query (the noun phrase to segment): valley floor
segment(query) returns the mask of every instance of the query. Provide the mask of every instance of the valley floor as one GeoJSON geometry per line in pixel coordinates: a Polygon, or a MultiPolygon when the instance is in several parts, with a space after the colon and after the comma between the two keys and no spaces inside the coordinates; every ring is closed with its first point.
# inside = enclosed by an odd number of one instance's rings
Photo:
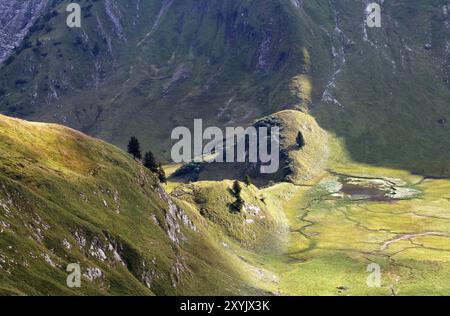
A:
{"type": "Polygon", "coordinates": [[[286,249],[282,255],[263,259],[265,269],[275,271],[279,278],[277,294],[284,295],[450,295],[450,181],[425,179],[399,171],[354,165],[337,166],[310,186],[294,186],[290,184],[280,184],[266,190],[272,197],[290,194],[283,206],[289,225],[286,249]],[[375,187],[386,185],[388,189],[398,192],[389,199],[380,199],[375,187]],[[353,190],[345,190],[350,177],[355,184],[353,190]],[[378,271],[381,283],[376,283],[378,271]],[[359,184],[362,190],[357,190],[359,184]]]}
{"type": "Polygon", "coordinates": [[[450,295],[450,180],[440,180],[426,179],[401,171],[355,164],[334,164],[332,168],[309,184],[301,186],[288,183],[281,183],[262,190],[269,207],[281,212],[288,227],[281,245],[272,245],[260,252],[246,250],[237,244],[229,243],[227,251],[244,262],[257,280],[252,283],[264,291],[278,295],[450,295]]]}

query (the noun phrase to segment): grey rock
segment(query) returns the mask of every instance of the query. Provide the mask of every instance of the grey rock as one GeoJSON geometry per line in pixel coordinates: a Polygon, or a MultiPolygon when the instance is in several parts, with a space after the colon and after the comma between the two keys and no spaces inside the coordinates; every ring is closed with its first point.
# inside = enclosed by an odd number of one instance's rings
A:
{"type": "Polygon", "coordinates": [[[27,34],[30,28],[39,16],[43,13],[44,9],[48,2],[48,0],[2,0],[0,3],[0,63],[7,59],[13,51],[15,47],[18,47],[27,34]]]}

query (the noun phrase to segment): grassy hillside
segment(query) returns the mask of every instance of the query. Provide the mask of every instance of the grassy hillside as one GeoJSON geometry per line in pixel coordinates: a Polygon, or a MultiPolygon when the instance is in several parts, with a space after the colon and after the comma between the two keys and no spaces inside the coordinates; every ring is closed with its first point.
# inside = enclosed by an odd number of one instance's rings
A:
{"type": "MultiPolygon", "coordinates": [[[[450,167],[449,0],[409,0],[383,1],[382,29],[368,29],[364,22],[364,8],[368,1],[340,0],[295,1],[267,0],[234,0],[80,1],[83,9],[82,29],[66,28],[66,0],[51,0],[20,47],[0,67],[0,112],[17,117],[62,124],[113,143],[116,147],[59,125],[32,123],[0,115],[0,294],[64,294],[137,295],[214,294],[306,294],[357,295],[448,294],[450,218],[449,186],[450,167]],[[232,126],[265,123],[282,126],[282,164],[279,173],[266,178],[250,173],[249,165],[206,165],[198,176],[199,182],[159,184],[156,177],[122,151],[131,135],[138,136],[144,149],[152,149],[160,159],[169,159],[172,128],[192,125],[195,118],[202,118],[205,126],[232,126]],[[259,187],[242,184],[244,205],[240,213],[233,210],[232,179],[243,179],[247,173],[259,187]],[[69,289],[66,285],[68,263],[80,263],[84,275],[81,289],[69,289]],[[381,265],[382,287],[367,287],[367,265],[373,263],[381,265]],[[295,146],[295,137],[300,130],[307,144],[301,150],[295,146]]],[[[172,173],[179,165],[166,167],[172,173]]]]}
{"type": "MultiPolygon", "coordinates": [[[[312,116],[297,110],[284,110],[258,120],[253,126],[277,127],[281,130],[279,137],[280,141],[279,168],[276,173],[261,174],[260,169],[260,163],[226,163],[208,162],[178,166],[176,172],[171,171],[172,181],[201,181],[231,179],[237,179],[244,181],[248,175],[252,183],[260,187],[276,182],[286,181],[298,184],[307,184],[325,171],[329,155],[328,134],[320,127],[312,116]],[[297,144],[296,139],[299,132],[304,138],[305,144],[301,149],[297,144]]],[[[214,157],[203,157],[207,161],[214,157]]],[[[225,156],[231,155],[227,149],[225,156]]]]}
{"type": "Polygon", "coordinates": [[[450,176],[450,126],[448,122],[450,112],[449,49],[450,37],[448,29],[448,1],[432,0],[428,1],[383,1],[382,29],[372,29],[364,27],[363,20],[356,18],[363,10],[363,4],[355,5],[355,1],[331,1],[336,24],[338,29],[332,37],[340,40],[333,43],[336,53],[334,60],[334,74],[325,91],[331,93],[323,95],[320,87],[313,90],[320,92],[321,102],[312,111],[320,126],[344,139],[346,147],[354,160],[375,165],[407,169],[417,173],[435,176],[450,176]]]}
{"type": "MultiPolygon", "coordinates": [[[[334,135],[328,135],[328,147],[329,158],[316,174],[302,184],[280,183],[259,190],[252,186],[245,188],[243,196],[246,202],[267,210],[274,220],[284,223],[277,234],[279,238],[260,243],[261,247],[237,247],[233,242],[225,245],[234,253],[246,258],[246,264],[260,267],[265,283],[274,293],[282,295],[334,295],[338,296],[361,295],[449,295],[450,289],[446,281],[450,273],[450,261],[447,244],[450,237],[450,203],[448,197],[450,184],[448,180],[434,180],[412,175],[408,171],[376,167],[353,162],[334,135]],[[367,282],[371,274],[367,269],[372,263],[380,266],[380,287],[370,287],[367,282]]],[[[170,183],[168,187],[174,196],[183,201],[197,204],[201,212],[212,226],[224,224],[226,237],[241,240],[259,240],[261,233],[269,237],[272,231],[267,225],[270,221],[262,221],[262,216],[250,217],[251,212],[243,212],[244,218],[254,220],[257,228],[252,233],[248,233],[248,227],[235,217],[230,217],[226,205],[234,200],[228,191],[232,181],[215,182],[201,181],[191,184],[170,183]]]]}
{"type": "MultiPolygon", "coordinates": [[[[446,280],[450,274],[447,241],[450,236],[449,180],[426,179],[403,170],[380,168],[353,162],[342,146],[342,141],[331,134],[326,134],[327,145],[313,150],[328,152],[328,159],[318,160],[308,156],[308,148],[302,153],[305,163],[311,163],[307,183],[298,172],[299,185],[281,183],[262,189],[242,183],[243,209],[238,213],[230,207],[235,199],[231,191],[233,181],[202,181],[188,184],[170,183],[161,189],[154,175],[117,148],[64,127],[40,123],[31,123],[0,116],[0,293],[10,295],[118,295],[230,294],[237,295],[421,295],[450,293],[446,280]],[[70,290],[66,285],[66,265],[79,262],[83,271],[82,288],[70,290]],[[381,287],[367,287],[367,266],[373,263],[379,264],[381,269],[381,287]]],[[[286,130],[296,130],[297,120],[307,118],[285,113],[286,130]]]]}
{"type": "MultiPolygon", "coordinates": [[[[238,247],[257,248],[268,239],[249,237],[254,234],[262,235],[262,229],[275,232],[279,224],[262,206],[259,216],[267,218],[257,225],[245,222],[244,214],[236,215],[226,211],[226,201],[220,218],[225,221],[211,224],[195,205],[180,201],[177,206],[157,182],[156,177],[119,149],[75,131],[56,125],[32,123],[0,116],[0,271],[0,293],[21,295],[92,294],[109,295],[113,294],[138,295],[209,294],[267,294],[270,288],[258,284],[261,280],[256,268],[246,264],[223,246],[222,236],[238,247]],[[83,275],[82,288],[70,290],[66,285],[68,263],[80,263],[83,275]],[[248,236],[228,234],[230,221],[247,227],[248,236]]],[[[220,193],[227,197],[226,183],[220,193]]]]}
{"type": "Polygon", "coordinates": [[[303,69],[303,42],[300,34],[292,35],[290,22],[284,15],[289,6],[281,5],[275,1],[170,1],[166,0],[125,2],[116,0],[100,1],[85,0],[81,3],[83,8],[83,26],[79,29],[68,29],[65,24],[66,18],[65,7],[69,1],[51,1],[47,15],[40,18],[20,49],[1,67],[2,96],[0,110],[8,115],[64,124],[124,147],[131,134],[138,136],[145,146],[153,146],[158,155],[168,159],[171,129],[179,125],[192,126],[194,118],[202,117],[208,125],[229,125],[248,124],[258,117],[270,114],[288,101],[290,76],[303,69]]]}
{"type": "Polygon", "coordinates": [[[9,115],[36,120],[61,123],[98,137],[124,148],[130,136],[135,135],[161,158],[169,159],[172,129],[179,125],[192,127],[194,118],[203,118],[207,126],[249,125],[257,119],[285,109],[309,110],[321,127],[343,138],[348,151],[356,161],[389,167],[404,168],[416,172],[436,176],[449,175],[449,63],[448,0],[416,0],[384,1],[382,8],[382,29],[369,29],[364,22],[365,1],[338,0],[298,1],[257,1],[253,0],[203,1],[83,1],[83,28],[69,30],[65,25],[67,1],[49,1],[45,15],[38,20],[23,44],[0,68],[0,111],[9,115]]]}

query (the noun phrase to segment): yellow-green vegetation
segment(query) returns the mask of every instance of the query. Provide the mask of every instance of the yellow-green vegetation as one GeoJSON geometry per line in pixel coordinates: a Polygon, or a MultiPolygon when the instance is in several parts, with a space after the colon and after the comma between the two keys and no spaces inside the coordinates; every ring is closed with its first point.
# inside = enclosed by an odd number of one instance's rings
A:
{"type": "Polygon", "coordinates": [[[334,173],[318,177],[313,185],[298,185],[283,183],[259,190],[254,187],[244,189],[244,200],[262,206],[257,199],[264,196],[263,210],[273,216],[264,223],[256,221],[257,232],[266,233],[277,227],[277,239],[268,234],[262,239],[249,236],[243,223],[248,214],[232,215],[226,207],[232,200],[231,194],[226,192],[233,182],[200,182],[188,185],[180,185],[174,190],[182,199],[200,207],[205,218],[216,225],[228,227],[221,239],[233,241],[226,245],[238,258],[245,258],[246,264],[266,278],[270,275],[269,291],[282,295],[409,295],[450,294],[450,287],[447,281],[450,274],[450,262],[448,242],[450,238],[450,203],[446,195],[450,190],[450,180],[421,180],[397,170],[373,169],[363,165],[359,170],[355,164],[352,176],[367,177],[371,179],[396,179],[399,184],[413,187],[423,193],[414,198],[382,201],[360,200],[355,201],[344,195],[337,195],[324,190],[322,185],[326,179],[335,179],[334,173]],[[373,271],[366,270],[371,263],[379,264],[381,275],[381,287],[369,287],[366,282],[373,271]],[[277,225],[270,225],[272,218],[277,225]]]}
{"type": "MultiPolygon", "coordinates": [[[[424,194],[416,199],[378,202],[368,200],[354,201],[343,198],[335,198],[315,187],[307,190],[303,197],[303,203],[309,203],[300,212],[300,222],[296,216],[294,223],[301,226],[302,238],[290,238],[295,250],[290,253],[292,257],[305,262],[298,264],[298,268],[289,273],[286,284],[286,291],[301,294],[337,294],[337,287],[346,287],[342,294],[356,295],[361,294],[449,294],[448,277],[450,266],[447,247],[441,245],[449,242],[450,234],[450,203],[444,196],[435,192],[450,190],[450,180],[435,181],[429,180],[416,186],[424,194]],[[381,265],[382,289],[371,289],[366,286],[366,278],[370,275],[365,269],[372,261],[381,265]],[[303,270],[313,268],[328,282],[318,282],[316,288],[307,286],[315,278],[303,270]],[[293,277],[300,281],[293,284],[293,277]]],[[[371,177],[392,175],[389,170],[378,170],[378,173],[365,174],[371,177]]],[[[294,213],[299,211],[297,203],[294,213]]]]}
{"type": "Polygon", "coordinates": [[[291,94],[299,98],[300,102],[298,106],[300,109],[304,110],[308,109],[312,101],[312,87],[311,76],[304,74],[293,77],[290,84],[291,86],[291,94]]]}
{"type": "Polygon", "coordinates": [[[326,132],[318,125],[314,118],[309,115],[299,111],[291,110],[286,110],[274,114],[273,117],[280,121],[283,127],[282,132],[282,139],[281,146],[288,152],[289,158],[288,165],[291,172],[287,179],[296,184],[305,184],[323,173],[326,168],[329,155],[328,136],[326,132]],[[302,148],[297,148],[296,139],[298,132],[301,132],[305,140],[306,145],[302,148]]]}
{"type": "Polygon", "coordinates": [[[66,26],[66,8],[69,0],[51,1],[11,58],[0,66],[0,111],[17,117],[62,123],[99,137],[125,149],[130,136],[137,136],[144,148],[150,148],[159,159],[170,159],[171,131],[178,126],[192,127],[194,118],[202,118],[211,126],[247,126],[257,119],[285,109],[309,110],[322,127],[342,138],[355,161],[402,169],[435,176],[450,175],[449,101],[448,44],[450,39],[443,7],[448,0],[400,0],[383,3],[383,13],[386,17],[382,28],[369,29],[361,22],[366,3],[362,1],[330,1],[242,0],[234,1],[210,0],[199,4],[197,0],[173,1],[150,1],[134,7],[125,1],[82,1],[84,28],[69,30],[66,26]],[[427,43],[432,49],[423,49],[427,43]]]}
{"type": "MultiPolygon", "coordinates": [[[[259,165],[252,163],[226,163],[206,162],[195,165],[191,164],[184,165],[185,168],[192,165],[191,172],[187,172],[171,180],[184,181],[188,181],[194,178],[203,181],[230,179],[239,179],[244,181],[248,175],[251,181],[259,187],[273,184],[274,182],[287,181],[297,184],[304,184],[313,183],[315,178],[323,174],[326,169],[329,155],[328,135],[317,123],[314,118],[306,113],[296,110],[284,110],[263,118],[257,121],[254,126],[280,126],[280,145],[281,153],[279,157],[280,161],[280,166],[278,170],[275,174],[266,174],[260,173],[259,165]],[[300,132],[303,136],[306,146],[301,148],[297,145],[296,138],[300,132]],[[198,167],[199,173],[196,177],[192,177],[194,167],[198,167]]],[[[170,175],[173,174],[174,166],[165,166],[170,175]]]]}
{"type": "MultiPolygon", "coordinates": [[[[0,294],[312,294],[352,295],[361,294],[449,294],[450,188],[450,170],[448,41],[447,2],[442,0],[387,0],[383,5],[383,28],[367,29],[361,21],[366,1],[185,0],[181,1],[142,1],[136,6],[124,1],[82,1],[84,28],[66,28],[66,6],[69,0],[51,1],[12,56],[0,66],[0,112],[19,117],[65,124],[124,147],[132,134],[138,136],[145,150],[151,149],[159,159],[170,159],[171,133],[175,126],[191,127],[195,118],[202,118],[211,126],[247,126],[264,116],[262,124],[282,125],[282,165],[277,175],[258,175],[254,164],[211,164],[194,175],[203,181],[191,184],[159,184],[156,177],[117,148],[60,126],[32,123],[0,117],[0,294]],[[65,284],[66,264],[80,262],[84,276],[81,289],[69,289],[65,284]],[[222,179],[244,180],[247,175],[261,188],[243,185],[241,211],[231,206],[238,200],[231,191],[234,182],[222,179]],[[366,286],[369,263],[380,264],[382,280],[380,289],[366,286]],[[305,147],[295,145],[299,131],[305,139],[305,147]],[[410,174],[430,175],[438,180],[410,174]]],[[[166,166],[168,176],[179,166],[166,166]]]]}
{"type": "Polygon", "coordinates": [[[196,206],[203,218],[209,222],[211,226],[215,226],[223,231],[225,236],[234,240],[246,248],[262,251],[266,248],[273,250],[276,245],[280,244],[281,238],[283,232],[281,228],[284,221],[281,213],[274,210],[268,206],[266,196],[259,190],[255,186],[242,184],[242,191],[241,196],[245,203],[241,211],[235,211],[231,206],[236,199],[231,191],[233,185],[233,181],[225,180],[220,182],[200,182],[193,184],[182,184],[172,190],[171,195],[176,197],[181,200],[196,206]]]}
{"type": "MultiPolygon", "coordinates": [[[[330,133],[326,133],[305,113],[284,111],[276,114],[278,121],[283,123],[284,144],[295,144],[295,134],[300,130],[304,135],[306,147],[289,149],[290,164],[295,167],[291,183],[279,183],[262,188],[240,182],[243,207],[239,212],[231,207],[236,198],[232,180],[159,184],[156,177],[119,149],[67,128],[0,117],[0,270],[0,293],[13,295],[28,294],[101,294],[170,295],[174,294],[303,295],[411,295],[450,294],[450,246],[450,180],[427,179],[402,170],[382,168],[353,162],[339,139],[330,133]],[[70,289],[66,285],[66,266],[70,263],[80,263],[83,275],[81,288],[70,289]],[[366,281],[375,271],[368,269],[370,264],[380,265],[381,287],[370,287],[366,281]]],[[[180,166],[165,166],[169,175],[180,166]]]]}
{"type": "MultiPolygon", "coordinates": [[[[284,258],[288,265],[276,265],[280,275],[280,293],[291,295],[416,295],[450,294],[450,258],[448,254],[450,238],[450,180],[440,180],[424,179],[405,171],[374,167],[355,163],[350,160],[336,138],[330,135],[330,157],[327,174],[317,178],[315,185],[297,187],[287,184],[280,185],[264,190],[276,196],[284,196],[285,203],[281,204],[289,222],[290,232],[284,258]],[[370,196],[360,196],[360,199],[354,199],[339,186],[327,186],[323,184],[341,180],[345,183],[347,178],[362,179],[359,183],[371,183],[373,188],[377,186],[383,187],[386,181],[398,192],[411,192],[415,194],[404,196],[398,194],[384,200],[372,200],[370,196]],[[372,263],[380,264],[381,288],[372,288],[367,285],[367,280],[373,271],[367,271],[367,266],[372,263]]],[[[371,194],[373,190],[361,191],[371,194]]]]}
{"type": "MultiPolygon", "coordinates": [[[[156,177],[139,163],[117,148],[72,130],[55,125],[27,122],[0,116],[0,293],[14,295],[107,295],[240,294],[266,294],[270,289],[264,280],[273,276],[255,268],[229,252],[220,236],[228,236],[229,223],[247,227],[249,245],[256,237],[263,239],[262,229],[273,231],[274,219],[255,219],[259,224],[247,224],[243,217],[213,224],[202,216],[191,204],[179,200],[176,205],[158,183],[156,177]],[[71,263],[79,263],[83,274],[81,288],[68,288],[66,266],[71,263]]],[[[229,244],[247,239],[244,235],[229,235],[229,244]]],[[[251,201],[246,189],[243,195],[251,201]]],[[[249,209],[248,219],[254,218],[249,209]]]]}
{"type": "Polygon", "coordinates": [[[292,183],[281,183],[261,189],[251,187],[244,190],[244,200],[259,206],[274,219],[275,226],[269,224],[260,226],[262,232],[266,232],[268,243],[262,239],[249,237],[241,223],[246,214],[232,215],[226,207],[233,199],[227,188],[231,188],[232,181],[214,182],[199,182],[188,185],[179,185],[179,189],[190,187],[190,203],[203,209],[205,217],[212,222],[229,228],[225,231],[225,235],[239,241],[239,245],[233,244],[230,249],[249,264],[275,276],[270,288],[272,292],[283,295],[417,295],[450,294],[450,257],[449,253],[450,229],[450,180],[443,179],[439,180],[427,179],[403,170],[376,167],[352,161],[341,140],[334,135],[324,132],[306,113],[283,111],[275,115],[283,124],[284,148],[289,148],[289,144],[295,144],[296,131],[300,130],[305,135],[306,145],[303,150],[289,150],[290,163],[296,167],[291,177],[292,183]],[[380,288],[367,283],[374,274],[370,264],[378,264],[380,271],[380,288]],[[273,239],[269,232],[276,226],[278,239],[273,239]],[[257,200],[264,197],[264,206],[257,200]]]}

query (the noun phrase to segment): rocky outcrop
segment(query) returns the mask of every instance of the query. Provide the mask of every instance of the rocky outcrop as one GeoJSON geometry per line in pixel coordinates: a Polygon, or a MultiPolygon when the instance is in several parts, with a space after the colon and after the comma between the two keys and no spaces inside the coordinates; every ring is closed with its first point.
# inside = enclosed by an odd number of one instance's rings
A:
{"type": "Polygon", "coordinates": [[[165,216],[166,222],[166,232],[170,239],[174,244],[179,245],[180,241],[185,240],[185,237],[182,232],[179,222],[183,223],[183,225],[193,231],[197,231],[196,225],[192,222],[184,211],[176,206],[170,197],[162,188],[158,187],[156,191],[161,199],[166,203],[167,203],[167,207],[165,216]]]}
{"type": "Polygon", "coordinates": [[[48,0],[4,0],[0,2],[0,62],[3,62],[21,42],[34,22],[40,15],[48,2],[48,0]]]}

